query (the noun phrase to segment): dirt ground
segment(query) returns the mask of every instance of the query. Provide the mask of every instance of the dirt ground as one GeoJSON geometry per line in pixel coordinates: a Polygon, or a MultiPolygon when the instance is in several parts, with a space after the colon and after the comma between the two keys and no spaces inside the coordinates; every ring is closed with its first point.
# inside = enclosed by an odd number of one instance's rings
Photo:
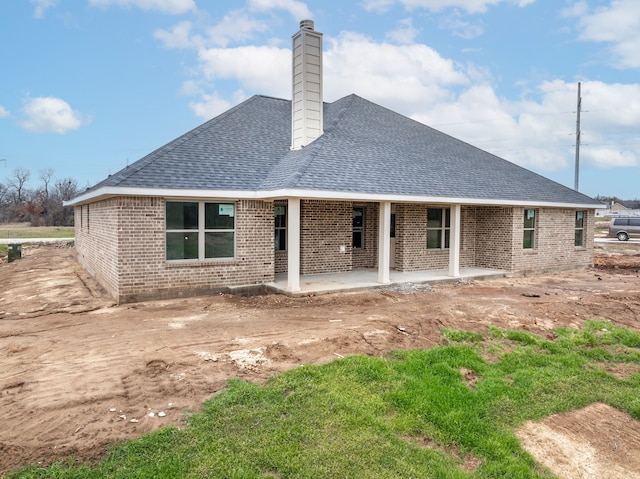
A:
{"type": "MultiPolygon", "coordinates": [[[[0,474],[26,463],[48,463],[70,455],[89,460],[99,459],[107,446],[168,424],[183,426],[186,418],[206,399],[222,389],[227,378],[238,377],[259,381],[303,363],[320,363],[351,354],[381,355],[400,348],[427,348],[445,342],[439,331],[444,327],[486,332],[489,326],[525,330],[552,337],[554,327],[580,327],[585,319],[599,318],[640,330],[640,247],[599,245],[594,269],[515,278],[504,278],[434,286],[427,291],[389,290],[337,294],[293,299],[284,296],[238,297],[226,295],[115,305],[75,261],[72,248],[55,246],[23,249],[23,258],[0,266],[0,474]]],[[[590,409],[550,418],[543,423],[526,425],[519,433],[534,455],[554,437],[566,445],[543,451],[538,459],[562,477],[640,477],[640,462],[630,462],[628,448],[640,449],[640,423],[604,405],[592,405],[590,409]],[[603,424],[617,433],[615,447],[603,440],[599,427],[603,424]],[[559,468],[544,460],[552,456],[560,463],[582,463],[582,469],[559,468]],[[634,468],[616,476],[605,476],[597,471],[617,471],[626,464],[634,468]]],[[[624,376],[638,371],[633,369],[610,371],[624,376]]]]}

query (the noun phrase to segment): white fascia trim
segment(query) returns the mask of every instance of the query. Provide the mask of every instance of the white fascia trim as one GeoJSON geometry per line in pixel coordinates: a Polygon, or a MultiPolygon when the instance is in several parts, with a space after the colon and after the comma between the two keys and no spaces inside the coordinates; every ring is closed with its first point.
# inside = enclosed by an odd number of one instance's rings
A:
{"type": "Polygon", "coordinates": [[[291,198],[356,201],[373,202],[387,201],[398,203],[454,204],[477,206],[508,206],[541,207],[584,209],[605,209],[607,205],[599,205],[576,203],[566,203],[496,199],[484,199],[406,195],[382,195],[353,192],[340,192],[325,190],[284,189],[271,191],[259,190],[217,190],[117,187],[104,187],[86,193],[64,203],[65,206],[73,206],[114,196],[149,196],[171,198],[229,199],[242,199],[271,200],[291,198]]]}
{"type": "Polygon", "coordinates": [[[64,206],[73,206],[89,202],[116,196],[135,196],[154,197],[177,198],[196,198],[207,199],[211,198],[228,199],[263,199],[263,196],[258,195],[256,191],[228,190],[175,189],[155,188],[117,187],[104,187],[80,195],[64,203],[64,206]]]}
{"type": "Polygon", "coordinates": [[[361,193],[341,192],[317,190],[306,190],[285,189],[268,192],[262,192],[261,199],[280,199],[288,197],[296,197],[310,199],[321,199],[375,202],[388,201],[395,203],[418,203],[441,204],[452,204],[486,206],[517,206],[540,207],[550,207],[594,209],[606,208],[606,205],[599,205],[576,203],[566,203],[533,201],[525,201],[502,199],[487,199],[425,196],[409,195],[384,195],[361,193]]]}

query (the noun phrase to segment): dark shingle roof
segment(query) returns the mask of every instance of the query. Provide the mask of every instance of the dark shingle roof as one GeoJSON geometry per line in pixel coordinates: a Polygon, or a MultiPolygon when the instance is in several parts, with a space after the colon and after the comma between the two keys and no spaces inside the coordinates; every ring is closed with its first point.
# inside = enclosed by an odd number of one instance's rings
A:
{"type": "Polygon", "coordinates": [[[290,102],[261,96],[255,96],[161,147],[129,166],[112,175],[93,188],[98,188],[106,186],[178,189],[225,190],[255,190],[290,148],[290,102]]]}
{"type": "Polygon", "coordinates": [[[300,150],[290,151],[291,119],[291,102],[263,96],[255,96],[162,147],[98,184],[93,189],[107,186],[176,189],[270,191],[285,189],[343,192],[367,195],[397,195],[469,199],[564,203],[600,205],[597,201],[516,165],[355,95],[351,95],[324,106],[324,134],[314,142],[300,150]]]}

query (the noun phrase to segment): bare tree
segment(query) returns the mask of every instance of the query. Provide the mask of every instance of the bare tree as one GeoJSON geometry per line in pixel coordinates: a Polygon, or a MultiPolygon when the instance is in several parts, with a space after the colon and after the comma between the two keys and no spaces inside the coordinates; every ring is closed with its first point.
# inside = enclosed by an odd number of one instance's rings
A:
{"type": "Polygon", "coordinates": [[[4,184],[0,183],[0,208],[6,206],[8,199],[8,189],[4,184]]]}
{"type": "Polygon", "coordinates": [[[71,178],[55,179],[53,169],[44,169],[39,172],[39,177],[42,183],[37,190],[27,189],[27,183],[31,177],[28,170],[21,168],[17,168],[5,183],[0,183],[0,222],[29,221],[32,225],[59,226],[72,226],[74,218],[73,207],[64,207],[63,202],[71,199],[77,195],[79,191],[77,181],[71,178]]]}
{"type": "Polygon", "coordinates": [[[0,221],[4,222],[8,220],[8,213],[7,208],[9,205],[9,192],[7,187],[2,183],[0,183],[0,221]]]}
{"type": "Polygon", "coordinates": [[[24,201],[24,197],[26,190],[26,185],[30,178],[30,171],[19,167],[13,170],[13,176],[8,179],[7,184],[9,188],[14,190],[16,197],[16,203],[19,204],[24,201]]]}
{"type": "Polygon", "coordinates": [[[51,168],[46,168],[39,171],[39,177],[43,184],[43,190],[45,198],[49,199],[49,186],[54,176],[54,170],[51,168]]]}
{"type": "Polygon", "coordinates": [[[73,207],[64,207],[62,202],[69,200],[77,195],[79,191],[76,179],[66,178],[55,181],[52,204],[55,205],[50,213],[54,225],[67,226],[72,226],[74,218],[73,211],[73,207]]]}
{"type": "Polygon", "coordinates": [[[55,181],[55,193],[58,198],[62,201],[67,201],[71,199],[77,195],[79,190],[76,180],[71,178],[66,178],[55,181]]]}

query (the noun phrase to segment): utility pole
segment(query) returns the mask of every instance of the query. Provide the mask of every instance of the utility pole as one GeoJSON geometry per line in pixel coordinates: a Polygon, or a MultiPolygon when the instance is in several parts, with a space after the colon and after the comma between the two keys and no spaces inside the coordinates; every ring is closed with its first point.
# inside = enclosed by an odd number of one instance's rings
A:
{"type": "Polygon", "coordinates": [[[580,130],[581,99],[581,84],[582,83],[578,82],[577,107],[576,135],[575,158],[575,173],[574,190],[579,191],[579,163],[581,131],[580,130]]]}

